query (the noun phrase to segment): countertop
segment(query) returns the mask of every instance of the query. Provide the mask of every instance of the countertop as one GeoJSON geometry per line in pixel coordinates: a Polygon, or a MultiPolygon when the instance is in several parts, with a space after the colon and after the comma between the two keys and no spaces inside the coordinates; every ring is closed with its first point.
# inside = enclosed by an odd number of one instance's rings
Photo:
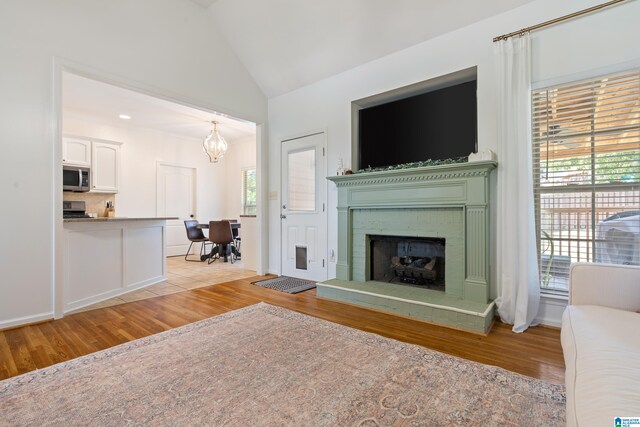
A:
{"type": "Polygon", "coordinates": [[[66,223],[74,222],[72,223],[81,222],[101,222],[124,221],[138,221],[161,220],[176,220],[180,218],[176,217],[110,217],[112,218],[104,217],[100,217],[96,218],[68,218],[62,220],[66,223]]]}

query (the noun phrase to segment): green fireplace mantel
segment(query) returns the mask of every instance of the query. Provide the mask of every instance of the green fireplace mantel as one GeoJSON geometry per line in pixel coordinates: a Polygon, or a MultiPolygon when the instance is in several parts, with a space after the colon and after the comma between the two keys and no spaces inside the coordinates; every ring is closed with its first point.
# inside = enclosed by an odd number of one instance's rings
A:
{"type": "Polygon", "coordinates": [[[368,277],[366,234],[380,234],[414,236],[437,233],[455,237],[460,235],[459,241],[446,256],[447,269],[446,292],[447,297],[473,302],[488,303],[490,286],[489,259],[489,228],[490,174],[497,166],[497,162],[486,161],[407,169],[373,172],[331,177],[327,178],[336,184],[338,192],[338,250],[336,279],[346,281],[366,281],[368,277]],[[354,218],[357,223],[354,232],[354,218]]]}

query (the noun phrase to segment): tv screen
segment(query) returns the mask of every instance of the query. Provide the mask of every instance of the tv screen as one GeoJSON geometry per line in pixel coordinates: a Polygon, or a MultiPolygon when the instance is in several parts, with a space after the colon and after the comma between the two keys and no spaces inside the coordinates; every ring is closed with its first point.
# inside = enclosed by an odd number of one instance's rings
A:
{"type": "Polygon", "coordinates": [[[477,84],[475,80],[403,99],[359,110],[359,136],[358,141],[359,169],[370,167],[374,168],[427,160],[439,160],[467,156],[472,152],[476,152],[477,128],[477,112],[476,91],[477,84]]]}

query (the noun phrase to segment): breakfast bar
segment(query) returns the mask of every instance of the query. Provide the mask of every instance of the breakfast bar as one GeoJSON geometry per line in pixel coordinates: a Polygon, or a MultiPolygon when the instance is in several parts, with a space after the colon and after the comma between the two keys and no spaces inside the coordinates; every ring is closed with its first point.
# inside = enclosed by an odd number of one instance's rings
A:
{"type": "Polygon", "coordinates": [[[166,220],[178,218],[168,217],[144,217],[138,218],[115,217],[111,218],[76,218],[63,220],[64,236],[64,276],[63,309],[65,313],[102,301],[166,280],[166,220]]]}

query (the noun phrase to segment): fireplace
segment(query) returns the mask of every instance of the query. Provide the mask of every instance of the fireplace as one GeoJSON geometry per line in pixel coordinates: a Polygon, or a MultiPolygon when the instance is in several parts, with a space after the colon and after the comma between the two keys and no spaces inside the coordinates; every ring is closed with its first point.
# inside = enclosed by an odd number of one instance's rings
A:
{"type": "Polygon", "coordinates": [[[494,303],[490,300],[489,231],[490,190],[492,186],[491,171],[495,169],[497,163],[490,161],[364,173],[327,178],[336,184],[338,192],[338,253],[335,278],[318,284],[318,296],[469,330],[486,333],[493,319],[494,303]]]}
{"type": "Polygon", "coordinates": [[[368,280],[380,281],[393,284],[414,286],[437,290],[444,292],[445,288],[445,255],[446,239],[435,238],[394,236],[368,235],[370,259],[370,266],[368,280]]]}

